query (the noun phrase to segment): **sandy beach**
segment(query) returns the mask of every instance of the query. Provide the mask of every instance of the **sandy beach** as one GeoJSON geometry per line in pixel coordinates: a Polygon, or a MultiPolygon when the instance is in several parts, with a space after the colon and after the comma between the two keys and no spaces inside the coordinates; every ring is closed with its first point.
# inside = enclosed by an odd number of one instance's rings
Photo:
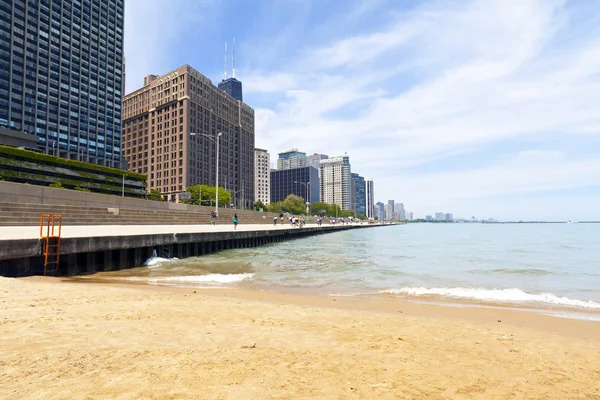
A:
{"type": "Polygon", "coordinates": [[[306,297],[236,290],[207,290],[194,293],[189,290],[145,286],[73,282],[56,278],[33,277],[22,279],[0,278],[0,397],[7,399],[52,399],[56,398],[109,399],[403,399],[600,399],[600,324],[501,309],[455,308],[423,305],[393,300],[382,300],[306,297]]]}

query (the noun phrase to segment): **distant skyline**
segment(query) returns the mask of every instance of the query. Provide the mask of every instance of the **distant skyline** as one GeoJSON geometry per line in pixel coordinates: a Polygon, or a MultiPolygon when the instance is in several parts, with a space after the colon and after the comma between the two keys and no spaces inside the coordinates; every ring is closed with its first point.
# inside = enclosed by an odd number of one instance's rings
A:
{"type": "Polygon", "coordinates": [[[266,0],[262,1],[218,0],[127,0],[125,14],[125,52],[127,59],[127,92],[139,86],[147,73],[164,74],[186,62],[209,77],[216,84],[222,79],[224,43],[236,38],[236,77],[244,83],[244,100],[256,110],[256,146],[274,154],[295,147],[308,154],[316,152],[336,156],[348,152],[354,172],[374,179],[375,201],[401,200],[416,217],[448,209],[458,216],[512,220],[600,220],[600,211],[600,73],[600,2],[537,0],[403,2],[392,0],[266,0]]]}

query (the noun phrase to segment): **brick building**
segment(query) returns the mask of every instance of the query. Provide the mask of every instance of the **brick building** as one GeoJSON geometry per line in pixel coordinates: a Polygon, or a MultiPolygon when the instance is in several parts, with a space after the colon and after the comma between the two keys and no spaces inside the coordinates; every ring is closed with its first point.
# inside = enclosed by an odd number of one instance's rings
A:
{"type": "Polygon", "coordinates": [[[185,191],[187,186],[198,184],[215,185],[217,134],[221,131],[219,155],[219,185],[231,193],[233,203],[238,207],[252,208],[254,197],[254,153],[255,135],[254,110],[243,102],[235,99],[214,85],[210,80],[187,64],[163,76],[149,75],[145,78],[143,87],[125,96],[123,102],[123,127],[122,132],[124,156],[129,162],[130,171],[148,174],[147,190],[158,189],[169,201],[175,201],[179,193],[185,191]]]}

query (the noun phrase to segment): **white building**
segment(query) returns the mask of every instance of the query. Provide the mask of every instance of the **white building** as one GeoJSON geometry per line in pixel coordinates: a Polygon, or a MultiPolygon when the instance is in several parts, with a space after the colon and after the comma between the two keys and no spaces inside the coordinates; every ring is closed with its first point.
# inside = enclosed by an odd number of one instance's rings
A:
{"type": "Polygon", "coordinates": [[[401,220],[406,220],[406,215],[403,202],[395,205],[395,212],[399,213],[398,214],[398,218],[401,220]]]}
{"type": "Polygon", "coordinates": [[[320,161],[319,166],[320,192],[320,201],[329,204],[337,204],[343,210],[351,210],[351,169],[348,156],[344,155],[323,160],[320,161]]]}
{"type": "Polygon", "coordinates": [[[394,211],[393,210],[393,206],[390,204],[388,203],[384,205],[385,215],[384,219],[387,220],[392,220],[394,211]]]}
{"type": "Polygon", "coordinates": [[[267,150],[255,148],[254,153],[254,175],[255,185],[254,202],[260,200],[263,204],[268,205],[270,202],[270,155],[267,150]]]}
{"type": "Polygon", "coordinates": [[[439,212],[435,213],[435,219],[439,221],[443,221],[446,220],[446,214],[442,212],[439,212]]]}
{"type": "Polygon", "coordinates": [[[375,214],[374,205],[375,205],[374,200],[374,183],[372,179],[366,179],[365,183],[366,209],[366,214],[367,218],[374,218],[375,214]]]}

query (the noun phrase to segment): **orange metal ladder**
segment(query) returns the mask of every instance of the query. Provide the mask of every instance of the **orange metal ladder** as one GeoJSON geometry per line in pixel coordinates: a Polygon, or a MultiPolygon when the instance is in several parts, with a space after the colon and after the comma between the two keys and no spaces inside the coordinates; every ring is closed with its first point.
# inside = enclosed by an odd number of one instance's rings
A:
{"type": "Polygon", "coordinates": [[[62,216],[58,214],[42,214],[40,218],[40,238],[44,239],[44,276],[48,275],[49,273],[58,275],[58,271],[60,256],[60,247],[62,224],[62,216]],[[46,233],[44,236],[44,228],[46,228],[46,233]]]}

